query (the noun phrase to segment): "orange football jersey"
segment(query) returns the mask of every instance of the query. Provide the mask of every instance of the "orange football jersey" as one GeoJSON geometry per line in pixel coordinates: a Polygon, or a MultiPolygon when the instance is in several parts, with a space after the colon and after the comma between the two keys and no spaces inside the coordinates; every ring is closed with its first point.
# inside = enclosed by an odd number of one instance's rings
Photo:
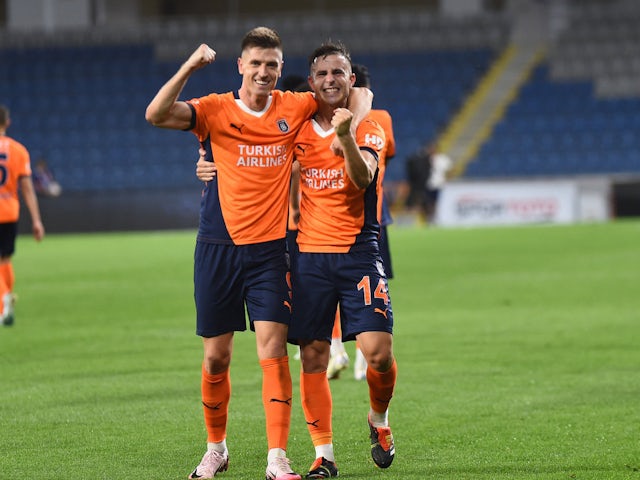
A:
{"type": "MultiPolygon", "coordinates": [[[[386,141],[383,150],[380,155],[378,164],[379,168],[378,183],[381,189],[383,183],[386,170],[387,160],[395,156],[395,140],[392,125],[392,118],[388,111],[379,109],[372,109],[368,117],[378,123],[382,128],[385,134],[386,141]]],[[[378,200],[378,220],[382,222],[382,208],[383,196],[380,192],[378,200]]]]}
{"type": "MultiPolygon", "coordinates": [[[[188,101],[194,108],[196,117],[193,131],[201,142],[209,138],[214,161],[217,167],[217,192],[224,225],[233,243],[239,245],[270,241],[285,238],[288,213],[288,197],[293,156],[293,141],[301,126],[318,108],[312,93],[300,93],[273,91],[270,101],[263,112],[253,112],[235,97],[233,92],[210,95],[188,101]]],[[[201,221],[200,235],[204,238],[212,238],[204,231],[207,218],[201,221]]]]}
{"type": "Polygon", "coordinates": [[[0,136],[0,223],[4,223],[17,222],[19,217],[19,209],[20,207],[18,195],[19,185],[19,178],[25,176],[31,176],[30,156],[27,150],[22,144],[11,138],[6,136],[0,136]]]}
{"type": "MultiPolygon", "coordinates": [[[[379,224],[377,218],[377,199],[378,195],[377,174],[372,183],[365,189],[360,189],[352,183],[346,172],[344,157],[334,155],[329,147],[335,135],[334,129],[324,131],[315,120],[310,120],[302,128],[296,139],[295,155],[300,164],[300,221],[298,227],[298,244],[301,252],[334,253],[347,253],[354,247],[377,241],[379,234],[379,224]]],[[[356,141],[360,148],[369,150],[378,156],[384,147],[385,141],[384,132],[378,124],[367,118],[358,127],[356,134],[356,141]]]]}
{"type": "MultiPolygon", "coordinates": [[[[372,109],[367,117],[379,124],[384,131],[386,140],[384,148],[381,154],[381,159],[384,158],[386,166],[386,159],[394,157],[396,152],[395,151],[396,146],[393,131],[391,116],[388,111],[380,109],[372,109]]],[[[380,161],[379,160],[379,165],[384,162],[380,161]]]]}

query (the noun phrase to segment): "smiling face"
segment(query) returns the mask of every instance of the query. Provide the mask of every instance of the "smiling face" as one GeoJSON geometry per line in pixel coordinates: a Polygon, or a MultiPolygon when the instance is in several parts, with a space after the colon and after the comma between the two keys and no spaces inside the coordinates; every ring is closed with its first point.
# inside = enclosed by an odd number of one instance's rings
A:
{"type": "Polygon", "coordinates": [[[271,48],[251,47],[245,49],[238,61],[238,71],[243,77],[242,85],[241,89],[250,97],[255,97],[268,96],[275,87],[278,79],[281,75],[283,63],[283,58],[282,51],[277,48],[271,48]]]}
{"type": "Polygon", "coordinates": [[[349,95],[350,89],[355,80],[355,76],[352,72],[350,62],[344,55],[332,53],[332,54],[317,57],[312,63],[310,72],[309,83],[315,93],[318,100],[327,104],[335,108],[346,106],[349,95]]]}

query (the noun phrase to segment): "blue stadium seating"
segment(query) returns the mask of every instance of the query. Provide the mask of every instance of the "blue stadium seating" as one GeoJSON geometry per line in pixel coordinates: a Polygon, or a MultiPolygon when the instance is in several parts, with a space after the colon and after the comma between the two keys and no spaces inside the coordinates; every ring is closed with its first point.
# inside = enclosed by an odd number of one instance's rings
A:
{"type": "Polygon", "coordinates": [[[558,82],[549,78],[547,65],[541,65],[533,74],[479,153],[478,157],[467,167],[465,177],[485,177],[508,176],[640,173],[640,137],[637,133],[640,126],[640,98],[613,98],[599,99],[594,95],[592,81],[570,82],[566,81],[558,82]]]}
{"type": "MultiPolygon", "coordinates": [[[[154,129],[144,119],[145,107],[157,90],[176,70],[179,62],[156,62],[151,44],[94,47],[56,47],[25,50],[0,50],[0,62],[11,67],[0,70],[0,82],[3,86],[0,102],[8,104],[14,121],[10,134],[27,145],[34,157],[45,156],[66,191],[198,187],[194,172],[197,144],[192,134],[154,129]]],[[[564,175],[588,173],[640,172],[640,99],[596,99],[591,82],[554,82],[549,78],[547,66],[536,70],[465,174],[470,177],[545,175],[564,175]]],[[[374,107],[387,109],[392,114],[397,144],[397,158],[389,164],[387,179],[397,180],[405,177],[404,160],[422,144],[435,138],[447,124],[493,60],[495,53],[489,49],[355,55],[354,61],[369,66],[375,96],[374,107]]],[[[237,88],[239,79],[235,59],[219,59],[213,67],[196,72],[185,87],[182,98],[192,98],[210,91],[225,91],[237,88]]],[[[306,74],[307,58],[294,56],[285,62],[285,73],[306,74]]]]}
{"type": "Polygon", "coordinates": [[[388,110],[393,118],[397,146],[396,158],[389,163],[386,179],[392,181],[406,178],[405,159],[422,145],[435,139],[445,127],[461,105],[466,95],[473,89],[480,78],[490,66],[495,54],[490,48],[477,50],[455,50],[383,54],[354,56],[354,61],[368,66],[374,93],[374,108],[382,108],[388,110]]]}
{"type": "MultiPolygon", "coordinates": [[[[10,105],[14,122],[10,133],[28,146],[34,157],[44,156],[66,191],[186,187],[199,185],[191,166],[195,161],[197,144],[193,135],[182,132],[162,131],[147,124],[144,118],[145,107],[157,90],[178,68],[179,62],[157,62],[151,45],[40,48],[27,50],[0,50],[0,62],[11,67],[0,72],[3,93],[0,102],[10,105]]],[[[390,164],[387,178],[404,178],[403,160],[423,143],[435,137],[458,107],[464,96],[490,64],[494,52],[488,50],[371,55],[353,59],[369,67],[375,92],[375,107],[388,109],[394,118],[397,141],[397,161],[390,164]]],[[[183,98],[192,98],[210,91],[227,91],[237,88],[239,80],[235,59],[218,59],[214,67],[195,72],[183,92],[183,98]]],[[[285,73],[307,74],[308,68],[306,57],[291,57],[285,62],[285,73]]]]}

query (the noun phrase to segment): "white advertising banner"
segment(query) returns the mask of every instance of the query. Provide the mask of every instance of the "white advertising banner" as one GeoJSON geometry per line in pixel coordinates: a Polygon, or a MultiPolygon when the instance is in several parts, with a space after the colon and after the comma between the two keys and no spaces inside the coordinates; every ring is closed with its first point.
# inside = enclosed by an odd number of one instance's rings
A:
{"type": "Polygon", "coordinates": [[[578,187],[574,181],[519,182],[506,182],[449,183],[441,192],[437,210],[436,223],[442,226],[472,226],[549,223],[575,223],[579,217],[576,208],[578,187]]]}

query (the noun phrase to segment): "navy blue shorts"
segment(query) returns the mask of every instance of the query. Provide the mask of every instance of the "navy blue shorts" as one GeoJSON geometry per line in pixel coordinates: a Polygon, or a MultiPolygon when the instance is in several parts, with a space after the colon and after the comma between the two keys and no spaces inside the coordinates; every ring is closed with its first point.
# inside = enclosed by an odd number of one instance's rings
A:
{"type": "Polygon", "coordinates": [[[387,279],[394,279],[393,270],[391,258],[391,254],[389,244],[387,226],[381,226],[379,241],[379,247],[387,279]]]}
{"type": "Polygon", "coordinates": [[[289,329],[289,338],[292,343],[302,340],[330,340],[335,317],[336,309],[339,305],[341,317],[342,335],[344,341],[353,340],[357,334],[367,331],[379,331],[393,333],[393,316],[386,278],[381,257],[375,252],[352,252],[350,253],[300,253],[292,274],[294,305],[292,319],[289,329]]]}
{"type": "Polygon", "coordinates": [[[197,316],[197,335],[204,337],[211,337],[230,332],[246,330],[245,304],[249,318],[250,328],[254,330],[253,321],[270,321],[286,324],[290,323],[291,301],[288,283],[288,267],[285,240],[274,241],[250,245],[238,245],[215,244],[197,241],[194,258],[194,294],[197,316]]]}
{"type": "Polygon", "coordinates": [[[18,226],[17,222],[12,222],[8,223],[0,223],[0,257],[11,257],[15,252],[15,248],[18,226]]]}
{"type": "Polygon", "coordinates": [[[298,230],[287,230],[286,236],[288,256],[290,270],[294,270],[299,254],[300,254],[297,242],[297,238],[298,230]]]}

